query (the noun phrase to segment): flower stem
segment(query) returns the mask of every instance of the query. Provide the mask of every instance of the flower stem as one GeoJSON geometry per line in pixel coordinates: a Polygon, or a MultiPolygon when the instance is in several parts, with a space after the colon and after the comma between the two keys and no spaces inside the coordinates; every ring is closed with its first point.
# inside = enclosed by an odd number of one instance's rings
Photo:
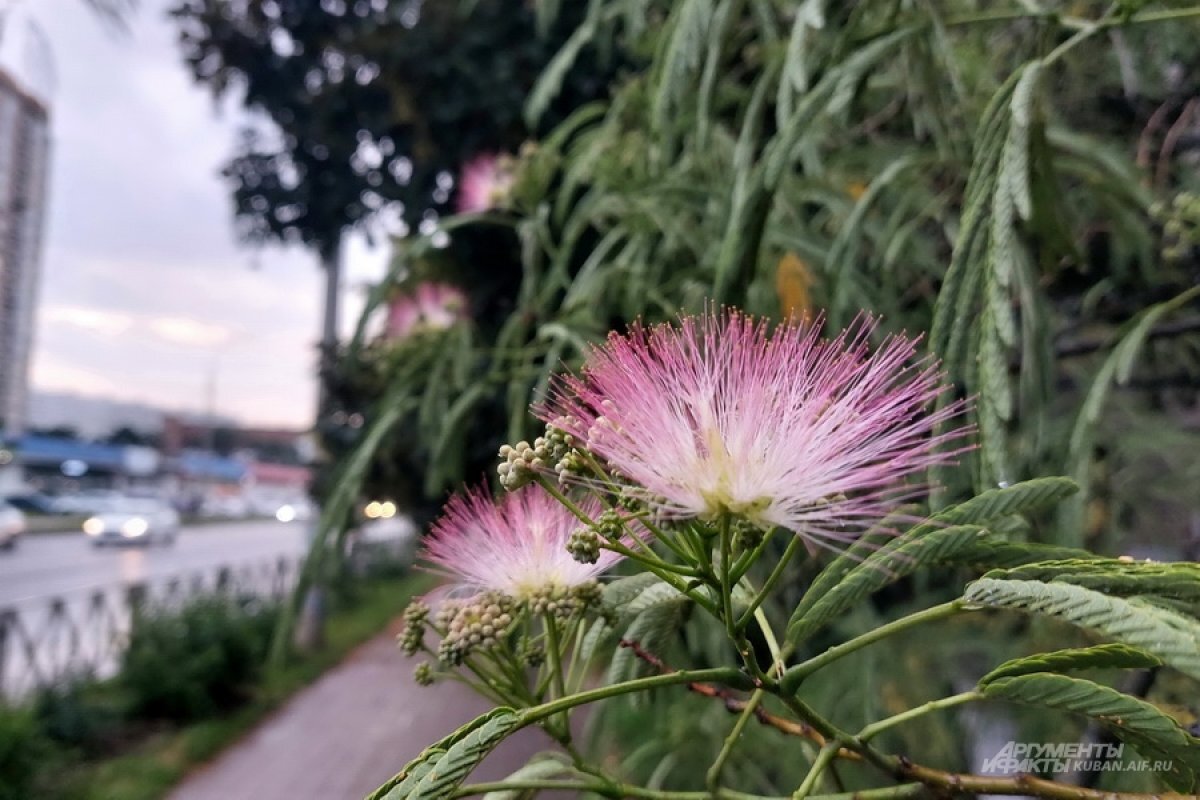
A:
{"type": "MultiPolygon", "coordinates": [[[[543,615],[546,635],[546,663],[555,699],[560,699],[566,696],[561,660],[561,651],[556,622],[552,613],[548,612],[543,615]]],[[[565,709],[560,716],[555,717],[561,740],[565,742],[570,740],[569,716],[565,709]]]]}
{"type": "Polygon", "coordinates": [[[723,619],[727,632],[731,639],[737,640],[736,621],[734,615],[732,597],[733,592],[731,555],[732,547],[731,521],[728,514],[722,514],[719,526],[720,568],[720,586],[723,609],[723,619]]]}
{"type": "Polygon", "coordinates": [[[543,488],[582,522],[589,527],[595,525],[595,522],[575,503],[556,487],[553,483],[544,476],[540,474],[536,474],[535,479],[543,488]]]}
{"type": "Polygon", "coordinates": [[[761,589],[753,598],[750,605],[737,621],[736,630],[741,631],[746,628],[758,609],[773,590],[783,576],[788,565],[801,543],[800,537],[794,535],[761,589]]]}
{"type": "MultiPolygon", "coordinates": [[[[537,791],[562,791],[574,794],[589,792],[612,798],[636,798],[640,800],[738,800],[787,800],[783,797],[753,794],[725,789],[715,793],[707,791],[677,791],[652,789],[624,783],[612,783],[601,780],[583,781],[540,779],[510,780],[464,785],[454,790],[448,797],[459,798],[486,794],[490,792],[537,791]]],[[[922,796],[927,793],[926,787],[919,783],[910,783],[896,786],[862,791],[811,796],[808,800],[905,800],[922,796]]]]}
{"type": "Polygon", "coordinates": [[[834,742],[823,747],[812,764],[809,771],[801,784],[792,795],[793,800],[802,800],[809,797],[817,782],[824,771],[833,761],[840,749],[840,744],[834,742]]]}
{"type": "Polygon", "coordinates": [[[892,635],[924,623],[947,618],[966,609],[960,601],[954,600],[904,617],[884,625],[829,649],[810,659],[787,670],[780,683],[781,690],[786,694],[793,694],[804,679],[812,673],[849,653],[892,635]]]}
{"type": "Polygon", "coordinates": [[[903,712],[868,725],[859,732],[857,738],[864,742],[891,728],[922,716],[933,711],[949,708],[976,700],[982,699],[982,694],[973,690],[948,697],[931,701],[903,712]]]}
{"type": "Polygon", "coordinates": [[[752,566],[759,558],[775,532],[781,528],[774,526],[763,534],[758,544],[754,547],[742,553],[735,563],[733,573],[733,579],[735,583],[743,578],[752,566]]]}
{"type": "Polygon", "coordinates": [[[654,574],[691,600],[702,606],[712,614],[718,617],[718,610],[714,603],[706,597],[697,594],[692,590],[688,588],[688,584],[680,579],[675,566],[660,561],[656,563],[649,562],[636,553],[615,542],[605,542],[602,546],[621,554],[644,565],[648,571],[654,574]]]}
{"type": "Polygon", "coordinates": [[[726,738],[721,750],[706,775],[706,786],[715,797],[719,790],[721,775],[734,747],[741,736],[747,724],[764,697],[764,692],[761,688],[754,692],[746,703],[742,712],[738,717],[730,733],[726,738]]]}
{"type": "Polygon", "coordinates": [[[526,724],[534,723],[568,709],[617,696],[662,687],[682,684],[706,682],[720,683],[735,689],[749,690],[753,688],[753,683],[741,670],[731,667],[717,667],[694,670],[682,670],[660,674],[609,685],[567,696],[523,711],[522,715],[526,724]]]}

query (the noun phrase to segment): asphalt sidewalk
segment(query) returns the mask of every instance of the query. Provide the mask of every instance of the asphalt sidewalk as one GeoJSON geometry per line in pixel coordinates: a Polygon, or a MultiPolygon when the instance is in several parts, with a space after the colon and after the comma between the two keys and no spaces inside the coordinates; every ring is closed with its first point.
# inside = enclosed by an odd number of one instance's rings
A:
{"type": "MultiPolygon", "coordinates": [[[[171,794],[168,800],[360,800],[393,775],[425,747],[491,707],[459,683],[446,681],[423,689],[412,680],[414,661],[406,658],[396,649],[394,629],[357,648],[345,661],[298,694],[234,745],[184,780],[171,794]]],[[[505,741],[476,769],[471,782],[501,779],[526,762],[533,753],[550,748],[550,741],[538,730],[525,730],[505,741]]]]}

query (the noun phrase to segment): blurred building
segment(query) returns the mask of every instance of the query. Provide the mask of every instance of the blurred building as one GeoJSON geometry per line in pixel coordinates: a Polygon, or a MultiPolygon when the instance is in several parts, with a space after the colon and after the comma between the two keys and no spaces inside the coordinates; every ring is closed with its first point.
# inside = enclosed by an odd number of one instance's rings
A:
{"type": "Polygon", "coordinates": [[[239,454],[246,460],[255,460],[286,465],[304,465],[313,459],[309,432],[292,429],[244,427],[236,424],[184,418],[176,415],[168,415],[163,418],[161,439],[163,453],[168,456],[175,456],[186,450],[208,450],[225,456],[239,454]]]}
{"type": "Polygon", "coordinates": [[[50,140],[49,117],[49,48],[39,32],[28,19],[0,12],[0,422],[9,435],[20,432],[26,416],[28,373],[41,261],[41,249],[47,192],[50,140]]]}
{"type": "Polygon", "coordinates": [[[163,463],[157,451],[143,446],[96,443],[51,436],[27,434],[13,441],[17,465],[24,470],[22,487],[58,494],[89,490],[152,490],[158,486],[163,463]]]}

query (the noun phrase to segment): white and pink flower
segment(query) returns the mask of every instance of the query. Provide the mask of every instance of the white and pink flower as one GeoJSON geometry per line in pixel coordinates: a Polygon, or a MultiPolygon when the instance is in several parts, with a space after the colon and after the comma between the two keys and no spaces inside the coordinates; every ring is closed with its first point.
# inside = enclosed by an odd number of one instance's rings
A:
{"type": "Polygon", "coordinates": [[[402,340],[422,331],[434,331],[448,329],[464,318],[468,303],[465,294],[457,288],[447,284],[434,282],[425,282],[416,286],[412,291],[398,295],[392,299],[388,307],[388,313],[384,334],[389,340],[402,340]]]}
{"type": "Polygon", "coordinates": [[[851,541],[903,501],[920,495],[926,487],[909,479],[933,465],[954,461],[963,427],[936,435],[935,429],[963,414],[965,404],[955,401],[932,413],[929,408],[947,388],[935,362],[916,357],[917,340],[891,335],[875,350],[868,344],[876,323],[865,316],[833,340],[821,339],[819,323],[783,323],[771,331],[766,323],[732,311],[682,318],[679,325],[633,326],[626,335],[614,334],[590,352],[581,374],[559,380],[548,403],[534,410],[542,420],[566,431],[638,488],[637,493],[666,517],[712,519],[729,512],[765,527],[780,526],[794,531],[811,548],[851,541]]]}
{"type": "Polygon", "coordinates": [[[514,176],[512,158],[508,156],[486,153],[477,156],[463,165],[460,173],[457,200],[457,209],[459,213],[476,213],[486,211],[505,204],[514,182],[514,176]]]}
{"type": "MultiPolygon", "coordinates": [[[[527,599],[544,594],[547,590],[570,589],[590,582],[619,560],[622,556],[604,549],[595,563],[585,564],[577,561],[568,553],[567,542],[583,522],[539,485],[530,485],[518,491],[505,494],[496,502],[485,488],[478,488],[452,498],[424,543],[422,558],[435,572],[449,579],[448,593],[453,596],[468,597],[487,592],[496,592],[517,599],[527,599]]],[[[580,508],[594,520],[601,512],[600,502],[593,498],[580,503],[580,508]]]]}

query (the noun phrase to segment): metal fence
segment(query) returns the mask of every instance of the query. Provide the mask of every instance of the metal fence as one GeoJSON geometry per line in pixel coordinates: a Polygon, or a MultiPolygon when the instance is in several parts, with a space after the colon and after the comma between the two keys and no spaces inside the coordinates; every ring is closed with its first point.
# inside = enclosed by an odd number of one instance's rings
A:
{"type": "Polygon", "coordinates": [[[125,584],[72,596],[56,597],[34,606],[0,608],[0,699],[16,700],[34,691],[83,676],[105,678],[115,674],[139,611],[180,608],[189,600],[203,596],[222,596],[276,600],[284,598],[295,585],[302,559],[293,557],[217,568],[164,579],[125,584]]]}

